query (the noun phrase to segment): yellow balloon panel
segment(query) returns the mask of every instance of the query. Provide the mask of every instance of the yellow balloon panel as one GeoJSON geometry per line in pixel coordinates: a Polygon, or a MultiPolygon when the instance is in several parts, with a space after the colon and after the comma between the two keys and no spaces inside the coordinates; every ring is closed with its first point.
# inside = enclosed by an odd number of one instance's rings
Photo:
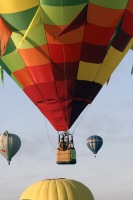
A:
{"type": "Polygon", "coordinates": [[[38,5],[39,5],[40,1],[38,0],[25,0],[21,1],[15,0],[0,0],[0,13],[3,14],[7,14],[11,13],[18,12],[32,8],[38,5]]]}
{"type": "Polygon", "coordinates": [[[101,65],[102,64],[89,63],[81,61],[80,62],[78,72],[77,80],[78,78],[78,80],[93,81],[95,79],[96,75],[97,74],[99,69],[101,65]]]}

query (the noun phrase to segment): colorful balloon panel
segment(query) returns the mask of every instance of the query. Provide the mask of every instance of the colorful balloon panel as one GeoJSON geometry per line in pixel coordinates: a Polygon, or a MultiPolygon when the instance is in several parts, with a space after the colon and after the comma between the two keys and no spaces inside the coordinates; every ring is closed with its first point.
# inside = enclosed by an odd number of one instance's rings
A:
{"type": "Polygon", "coordinates": [[[92,102],[102,87],[107,81],[127,52],[133,44],[133,0],[120,0],[116,2],[115,0],[92,0],[88,2],[87,0],[76,0],[72,1],[64,0],[54,0],[35,0],[23,1],[19,3],[15,0],[2,0],[0,10],[0,20],[7,27],[9,32],[6,36],[6,42],[3,42],[2,27],[0,30],[0,41],[3,43],[6,50],[1,46],[1,51],[4,51],[4,55],[1,57],[0,64],[4,69],[23,90],[30,99],[49,120],[56,130],[61,131],[65,131],[69,129],[87,105],[92,102]]]}

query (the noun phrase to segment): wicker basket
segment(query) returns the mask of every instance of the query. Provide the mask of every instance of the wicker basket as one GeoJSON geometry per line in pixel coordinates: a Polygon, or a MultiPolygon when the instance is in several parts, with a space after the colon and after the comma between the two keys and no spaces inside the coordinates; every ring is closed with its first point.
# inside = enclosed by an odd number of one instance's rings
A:
{"type": "Polygon", "coordinates": [[[59,164],[76,164],[76,152],[75,148],[73,148],[66,150],[62,151],[57,149],[56,158],[56,163],[59,164]]]}

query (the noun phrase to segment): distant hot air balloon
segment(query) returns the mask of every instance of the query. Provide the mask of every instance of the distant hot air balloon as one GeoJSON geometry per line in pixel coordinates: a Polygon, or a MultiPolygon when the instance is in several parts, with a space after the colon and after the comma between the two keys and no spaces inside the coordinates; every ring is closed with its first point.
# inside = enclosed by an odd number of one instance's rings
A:
{"type": "Polygon", "coordinates": [[[33,184],[26,189],[21,195],[19,200],[31,200],[29,199],[36,200],[38,199],[43,200],[47,200],[45,199],[52,200],[66,200],[64,199],[71,200],[94,200],[94,198],[92,192],[83,184],[77,181],[69,179],[64,179],[61,178],[57,179],[49,179],[43,180],[34,184],[33,184]]]}
{"type": "Polygon", "coordinates": [[[94,135],[89,137],[88,136],[86,143],[88,147],[95,155],[95,157],[97,153],[102,146],[103,144],[103,140],[100,136],[94,135]]]}
{"type": "Polygon", "coordinates": [[[10,163],[10,162],[13,156],[17,153],[20,148],[21,144],[21,140],[20,139],[17,135],[10,133],[7,132],[9,131],[6,131],[2,134],[0,134],[0,152],[7,160],[9,165],[10,163]]]}

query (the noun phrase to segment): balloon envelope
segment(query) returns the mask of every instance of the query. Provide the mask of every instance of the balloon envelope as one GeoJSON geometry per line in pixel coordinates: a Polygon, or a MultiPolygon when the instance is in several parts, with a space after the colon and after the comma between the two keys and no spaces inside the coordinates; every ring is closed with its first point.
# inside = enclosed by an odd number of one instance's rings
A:
{"type": "Polygon", "coordinates": [[[10,133],[7,132],[9,131],[6,131],[2,134],[0,134],[0,152],[7,160],[10,165],[10,162],[13,156],[17,153],[20,148],[21,144],[21,140],[20,139],[17,135],[10,133]]]}
{"type": "Polygon", "coordinates": [[[103,144],[103,140],[100,136],[94,135],[89,137],[88,136],[86,143],[89,149],[95,154],[97,154],[97,153],[102,146],[103,144]]]}
{"type": "Polygon", "coordinates": [[[18,0],[9,0],[7,6],[7,1],[1,0],[0,11],[0,42],[1,56],[0,64],[9,75],[22,89],[31,100],[53,125],[56,130],[61,131],[65,131],[69,129],[87,105],[91,103],[102,87],[109,79],[111,75],[133,44],[133,0],[96,0],[92,1],[84,0],[79,0],[75,1],[65,0],[60,1],[58,0],[51,1],[41,0],[34,0],[30,1],[24,0],[18,3],[18,0]]]}
{"type": "Polygon", "coordinates": [[[94,198],[92,192],[86,186],[79,182],[74,180],[68,179],[64,179],[58,178],[60,179],[49,179],[38,182],[28,187],[21,195],[19,200],[30,199],[35,200],[39,199],[44,200],[48,199],[49,200],[66,200],[64,199],[71,200],[82,200],[80,199],[87,200],[94,200],[94,198]]]}

